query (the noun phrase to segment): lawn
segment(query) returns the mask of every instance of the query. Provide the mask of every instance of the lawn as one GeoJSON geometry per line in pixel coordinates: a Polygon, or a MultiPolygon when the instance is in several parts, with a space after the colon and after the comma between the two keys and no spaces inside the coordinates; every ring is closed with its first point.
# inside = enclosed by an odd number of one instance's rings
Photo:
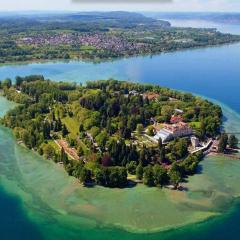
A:
{"type": "Polygon", "coordinates": [[[63,118],[62,121],[66,126],[69,132],[69,137],[74,138],[74,139],[78,137],[79,131],[79,125],[80,125],[78,121],[76,120],[78,119],[72,118],[68,116],[68,117],[63,118]]]}
{"type": "Polygon", "coordinates": [[[199,122],[190,122],[189,124],[191,127],[199,129],[201,125],[201,123],[199,122]]]}
{"type": "Polygon", "coordinates": [[[89,153],[89,149],[88,148],[81,140],[80,138],[79,140],[79,125],[80,125],[77,119],[76,118],[66,117],[62,119],[62,121],[66,126],[69,132],[69,137],[73,139],[77,139],[79,146],[82,147],[83,150],[86,155],[89,153]]]}

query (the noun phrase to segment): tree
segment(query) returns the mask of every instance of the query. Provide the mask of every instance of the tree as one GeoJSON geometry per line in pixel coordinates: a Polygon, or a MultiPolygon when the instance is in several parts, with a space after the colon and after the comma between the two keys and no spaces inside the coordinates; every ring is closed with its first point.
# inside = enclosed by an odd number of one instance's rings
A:
{"type": "Polygon", "coordinates": [[[38,151],[39,155],[41,155],[41,157],[44,153],[42,148],[39,148],[38,151]]]}
{"type": "Polygon", "coordinates": [[[68,157],[63,147],[61,148],[60,159],[60,163],[61,161],[64,165],[68,164],[69,160],[68,162],[68,157]]]}
{"type": "Polygon", "coordinates": [[[55,122],[54,127],[54,131],[57,132],[62,130],[62,123],[60,118],[58,116],[58,118],[55,122]]]}
{"type": "Polygon", "coordinates": [[[162,139],[160,137],[158,141],[158,146],[159,150],[161,150],[163,146],[162,139]]]}
{"type": "Polygon", "coordinates": [[[142,180],[143,176],[143,168],[141,164],[139,164],[136,169],[136,177],[138,180],[142,180]]]}
{"type": "Polygon", "coordinates": [[[79,179],[81,183],[85,184],[90,182],[91,180],[91,171],[87,169],[84,167],[83,167],[80,172],[79,179]]]}
{"type": "Polygon", "coordinates": [[[142,133],[144,129],[143,124],[137,124],[137,128],[136,129],[138,134],[141,134],[142,133]]]}
{"type": "Polygon", "coordinates": [[[150,136],[154,136],[154,127],[153,126],[149,126],[147,129],[147,134],[150,136]]]}
{"type": "Polygon", "coordinates": [[[125,167],[118,167],[117,166],[119,175],[118,179],[119,178],[118,182],[118,186],[121,187],[125,187],[127,184],[128,182],[127,175],[128,177],[127,170],[125,167]]]}
{"type": "Polygon", "coordinates": [[[109,138],[108,134],[106,130],[104,130],[96,136],[96,142],[98,143],[99,147],[101,147],[103,149],[105,148],[106,142],[107,142],[109,138]]]}
{"type": "Polygon", "coordinates": [[[51,120],[54,122],[56,120],[55,116],[55,112],[53,110],[51,113],[51,120]]]}
{"type": "Polygon", "coordinates": [[[169,122],[172,114],[173,112],[172,108],[170,106],[166,105],[164,105],[161,110],[161,114],[164,118],[166,122],[169,122]]]}
{"type": "Polygon", "coordinates": [[[228,135],[226,133],[222,133],[224,134],[221,134],[219,141],[218,148],[218,152],[223,153],[224,153],[227,147],[228,141],[228,135]]]}
{"type": "Polygon", "coordinates": [[[79,157],[83,156],[84,154],[84,153],[83,149],[80,145],[77,150],[77,153],[79,157]]]}
{"type": "Polygon", "coordinates": [[[188,147],[187,140],[183,138],[177,138],[172,142],[168,144],[168,148],[170,149],[170,156],[172,157],[168,159],[173,162],[174,161],[178,160],[184,157],[188,154],[188,147]]]}
{"type": "Polygon", "coordinates": [[[199,140],[204,140],[204,139],[206,136],[206,125],[205,121],[201,121],[200,124],[200,126],[198,130],[197,131],[197,136],[201,139],[199,140]]]}
{"type": "Polygon", "coordinates": [[[144,184],[151,187],[152,186],[154,186],[154,176],[153,169],[151,165],[148,165],[148,166],[144,168],[143,181],[144,184]]]}
{"type": "Polygon", "coordinates": [[[16,87],[18,87],[22,84],[23,80],[21,77],[18,76],[15,78],[16,82],[16,87]]]}
{"type": "Polygon", "coordinates": [[[12,86],[12,82],[11,79],[8,78],[6,79],[2,82],[2,88],[7,87],[5,88],[10,88],[12,86]]]}
{"type": "Polygon", "coordinates": [[[110,166],[112,162],[111,163],[111,158],[109,154],[110,153],[104,153],[101,160],[102,165],[106,167],[110,166]]]}
{"type": "Polygon", "coordinates": [[[111,122],[111,120],[108,120],[107,123],[106,128],[109,135],[112,135],[115,131],[115,129],[111,122]]]}
{"type": "Polygon", "coordinates": [[[96,168],[95,175],[95,181],[97,185],[105,186],[106,184],[106,178],[105,173],[102,168],[98,168],[97,170],[96,168]]]}
{"type": "Polygon", "coordinates": [[[84,127],[82,123],[81,125],[80,123],[79,130],[80,133],[84,131],[84,127]]]}
{"type": "Polygon", "coordinates": [[[95,126],[94,126],[89,130],[91,131],[89,131],[91,135],[93,138],[93,139],[101,132],[100,128],[99,128],[95,126]]]}
{"type": "Polygon", "coordinates": [[[116,168],[111,168],[111,170],[109,176],[109,186],[112,187],[118,187],[118,177],[119,179],[118,173],[116,168]]]}
{"type": "Polygon", "coordinates": [[[130,161],[126,166],[127,169],[130,174],[135,175],[136,174],[136,170],[137,164],[135,161],[130,161]]]}
{"type": "Polygon", "coordinates": [[[62,136],[64,137],[69,133],[67,128],[65,124],[63,124],[62,131],[62,136]]]}
{"type": "Polygon", "coordinates": [[[32,148],[31,137],[30,133],[29,132],[29,131],[24,130],[22,134],[22,139],[24,144],[30,149],[32,148]]]}
{"type": "Polygon", "coordinates": [[[44,154],[47,159],[52,159],[54,157],[55,153],[55,151],[53,147],[49,144],[47,144],[44,148],[43,150],[44,154]]]}
{"type": "Polygon", "coordinates": [[[147,156],[147,150],[145,146],[142,146],[144,147],[140,150],[139,161],[143,166],[146,166],[147,164],[147,159],[148,161],[147,156]]]}
{"type": "Polygon", "coordinates": [[[158,164],[156,164],[156,166],[155,164],[153,168],[154,176],[154,184],[157,185],[163,186],[163,185],[167,184],[169,180],[166,169],[165,169],[158,164]]]}
{"type": "Polygon", "coordinates": [[[181,180],[181,174],[179,170],[177,165],[175,164],[173,164],[173,165],[168,174],[168,175],[170,179],[171,184],[173,184],[175,188],[176,188],[179,183],[181,180]]]}
{"type": "Polygon", "coordinates": [[[126,186],[127,182],[127,173],[126,168],[122,167],[111,167],[107,169],[107,175],[108,180],[107,182],[107,186],[112,187],[122,187],[126,186]]]}
{"type": "Polygon", "coordinates": [[[48,121],[45,121],[43,125],[43,135],[44,139],[50,139],[50,135],[51,127],[48,121]]]}
{"type": "Polygon", "coordinates": [[[238,144],[238,140],[235,135],[230,135],[229,140],[228,138],[228,143],[230,148],[237,148],[238,144]]]}
{"type": "Polygon", "coordinates": [[[162,140],[163,139],[159,138],[158,143],[159,154],[159,158],[160,162],[163,162],[165,158],[165,147],[162,142],[162,140]]]}
{"type": "Polygon", "coordinates": [[[128,121],[127,126],[128,129],[130,129],[130,131],[134,131],[136,128],[136,121],[135,117],[131,116],[128,121]]]}

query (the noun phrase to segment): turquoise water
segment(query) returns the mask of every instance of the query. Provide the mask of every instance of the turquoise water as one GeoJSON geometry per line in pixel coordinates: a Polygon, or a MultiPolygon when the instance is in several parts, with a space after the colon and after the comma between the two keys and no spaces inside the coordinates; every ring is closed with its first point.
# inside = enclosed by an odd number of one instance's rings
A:
{"type": "MultiPolygon", "coordinates": [[[[239,239],[238,224],[240,216],[240,206],[237,199],[240,195],[240,162],[235,160],[209,157],[201,164],[202,173],[192,177],[186,185],[189,189],[187,193],[174,192],[165,190],[151,189],[141,186],[134,189],[112,190],[101,188],[89,189],[81,188],[74,178],[68,177],[61,167],[43,159],[34,153],[17,145],[10,131],[0,126],[0,225],[1,239],[127,239],[164,239],[168,240],[177,239],[239,239]]],[[[240,44],[233,45],[163,54],[159,56],[132,58],[97,64],[78,62],[64,63],[60,62],[5,66],[0,68],[0,78],[13,77],[17,75],[42,74],[57,81],[64,80],[82,82],[86,80],[114,78],[139,82],[152,83],[192,92],[211,98],[223,103],[225,121],[224,125],[227,131],[240,131],[240,106],[238,102],[240,85],[240,44]]],[[[0,116],[4,115],[6,111],[15,105],[0,96],[0,116]]]]}

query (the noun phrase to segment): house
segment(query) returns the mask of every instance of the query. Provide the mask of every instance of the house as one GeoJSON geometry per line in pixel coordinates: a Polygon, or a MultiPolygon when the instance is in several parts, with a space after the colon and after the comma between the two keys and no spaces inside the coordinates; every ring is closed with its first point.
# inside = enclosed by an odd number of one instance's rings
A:
{"type": "Polygon", "coordinates": [[[183,122],[180,122],[176,124],[164,124],[164,128],[167,129],[172,132],[172,133],[174,137],[175,138],[179,137],[188,136],[193,134],[193,130],[192,129],[188,124],[183,122]]]}
{"type": "Polygon", "coordinates": [[[184,118],[181,116],[177,116],[173,115],[170,120],[170,123],[173,124],[180,123],[178,122],[183,122],[184,118]]]}
{"type": "Polygon", "coordinates": [[[175,109],[174,111],[179,114],[183,114],[185,112],[183,110],[179,109],[175,109]]]}
{"type": "Polygon", "coordinates": [[[161,138],[163,143],[165,143],[172,140],[174,138],[172,132],[164,128],[163,128],[159,130],[154,137],[154,139],[159,140],[161,138]]]}
{"type": "Polygon", "coordinates": [[[151,100],[149,101],[154,100],[155,100],[159,98],[160,96],[160,94],[152,92],[148,92],[148,93],[143,94],[143,98],[146,99],[151,100]]]}
{"type": "Polygon", "coordinates": [[[220,152],[219,151],[219,142],[216,140],[214,140],[211,148],[211,152],[216,153],[220,152]]]}
{"type": "Polygon", "coordinates": [[[162,142],[167,142],[173,139],[180,137],[189,136],[193,134],[193,130],[192,129],[188,124],[183,122],[180,122],[176,124],[163,124],[163,128],[160,128],[162,129],[156,131],[156,135],[153,137],[158,141],[160,137],[162,140],[162,142]]]}
{"type": "Polygon", "coordinates": [[[198,138],[194,136],[192,137],[191,138],[191,142],[194,149],[195,149],[200,146],[200,142],[198,138]]]}
{"type": "Polygon", "coordinates": [[[135,90],[131,90],[130,92],[129,90],[129,95],[133,95],[134,96],[138,95],[138,92],[135,90]]]}

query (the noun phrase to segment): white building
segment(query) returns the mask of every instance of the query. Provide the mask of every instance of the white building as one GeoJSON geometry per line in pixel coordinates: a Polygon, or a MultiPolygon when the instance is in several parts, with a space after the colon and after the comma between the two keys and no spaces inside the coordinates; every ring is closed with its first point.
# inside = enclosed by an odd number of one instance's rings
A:
{"type": "Polygon", "coordinates": [[[183,122],[180,122],[176,124],[164,124],[162,129],[156,131],[156,135],[153,137],[157,140],[159,140],[160,137],[162,140],[162,142],[167,142],[175,138],[187,136],[189,136],[193,134],[193,131],[191,127],[187,124],[183,122]]]}
{"type": "Polygon", "coordinates": [[[167,142],[173,139],[174,138],[172,133],[166,129],[162,128],[164,129],[162,129],[156,133],[157,134],[153,137],[157,140],[159,140],[161,138],[163,143],[167,142]]]}

